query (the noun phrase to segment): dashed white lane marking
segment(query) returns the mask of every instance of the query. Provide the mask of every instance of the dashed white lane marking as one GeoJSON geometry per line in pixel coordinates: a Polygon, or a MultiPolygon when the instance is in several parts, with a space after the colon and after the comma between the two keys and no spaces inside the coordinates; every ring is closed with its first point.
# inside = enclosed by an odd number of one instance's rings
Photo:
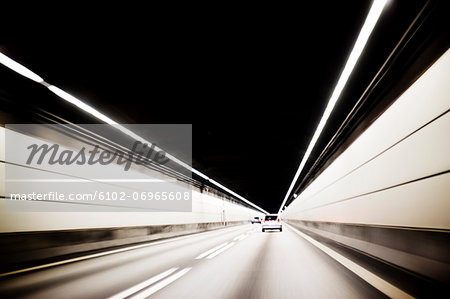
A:
{"type": "Polygon", "coordinates": [[[194,259],[201,259],[217,250],[218,250],[223,247],[227,245],[228,243],[229,242],[225,242],[220,245],[213,248],[201,254],[194,259]]]}
{"type": "Polygon", "coordinates": [[[168,276],[178,269],[177,266],[166,271],[152,277],[138,284],[119,293],[111,297],[108,298],[110,299],[120,299],[128,297],[155,283],[156,282],[168,276]]]}
{"type": "Polygon", "coordinates": [[[223,252],[231,247],[236,243],[232,242],[231,243],[224,247],[216,251],[209,255],[206,259],[211,259],[223,252]]]}
{"type": "Polygon", "coordinates": [[[318,248],[337,261],[345,267],[354,273],[374,287],[385,294],[391,298],[414,298],[405,292],[386,281],[362,267],[345,257],[335,251],[312,238],[289,225],[285,223],[286,227],[287,226],[303,238],[318,248]]]}
{"type": "Polygon", "coordinates": [[[192,269],[192,268],[188,267],[172,275],[152,286],[133,296],[130,298],[137,299],[142,299],[146,298],[175,281],[184,275],[192,269]]]}
{"type": "Polygon", "coordinates": [[[240,240],[241,241],[245,239],[250,235],[247,234],[243,236],[240,240]]]}
{"type": "Polygon", "coordinates": [[[244,234],[242,234],[238,236],[233,239],[234,241],[238,241],[244,238],[245,238],[246,235],[244,234]]]}

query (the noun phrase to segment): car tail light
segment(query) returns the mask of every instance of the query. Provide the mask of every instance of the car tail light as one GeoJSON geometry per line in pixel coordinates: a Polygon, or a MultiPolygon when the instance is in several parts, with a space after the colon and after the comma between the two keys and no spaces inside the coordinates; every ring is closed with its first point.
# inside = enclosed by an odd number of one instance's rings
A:
{"type": "Polygon", "coordinates": [[[279,222],[280,222],[280,219],[276,220],[279,222]]]}

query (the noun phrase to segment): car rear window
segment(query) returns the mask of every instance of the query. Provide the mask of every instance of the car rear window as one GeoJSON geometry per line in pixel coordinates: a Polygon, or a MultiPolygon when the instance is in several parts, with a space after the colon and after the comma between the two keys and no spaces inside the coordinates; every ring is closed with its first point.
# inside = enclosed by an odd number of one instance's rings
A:
{"type": "Polygon", "coordinates": [[[265,220],[277,220],[277,216],[275,215],[266,215],[265,218],[265,220]]]}
{"type": "Polygon", "coordinates": [[[259,217],[254,217],[254,219],[259,219],[259,217]]]}

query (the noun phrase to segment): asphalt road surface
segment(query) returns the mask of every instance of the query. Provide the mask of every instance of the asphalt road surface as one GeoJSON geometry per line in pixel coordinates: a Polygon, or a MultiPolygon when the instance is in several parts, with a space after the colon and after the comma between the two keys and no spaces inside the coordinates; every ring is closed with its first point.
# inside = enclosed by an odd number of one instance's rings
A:
{"type": "Polygon", "coordinates": [[[263,233],[259,224],[240,226],[223,229],[135,246],[86,258],[55,266],[4,277],[0,281],[0,298],[148,298],[237,298],[379,298],[385,295],[290,228],[285,225],[283,232],[274,231],[263,233]]]}

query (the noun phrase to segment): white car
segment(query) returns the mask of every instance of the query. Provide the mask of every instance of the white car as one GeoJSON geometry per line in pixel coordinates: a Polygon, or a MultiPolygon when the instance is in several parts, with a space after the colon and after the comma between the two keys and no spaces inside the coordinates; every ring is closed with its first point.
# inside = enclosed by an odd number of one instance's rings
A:
{"type": "Polygon", "coordinates": [[[264,232],[267,230],[279,230],[281,233],[282,229],[282,224],[277,214],[269,214],[268,216],[267,214],[262,222],[262,232],[264,232]]]}
{"type": "Polygon", "coordinates": [[[261,223],[261,219],[259,217],[255,217],[251,220],[251,224],[257,223],[261,223]]]}

